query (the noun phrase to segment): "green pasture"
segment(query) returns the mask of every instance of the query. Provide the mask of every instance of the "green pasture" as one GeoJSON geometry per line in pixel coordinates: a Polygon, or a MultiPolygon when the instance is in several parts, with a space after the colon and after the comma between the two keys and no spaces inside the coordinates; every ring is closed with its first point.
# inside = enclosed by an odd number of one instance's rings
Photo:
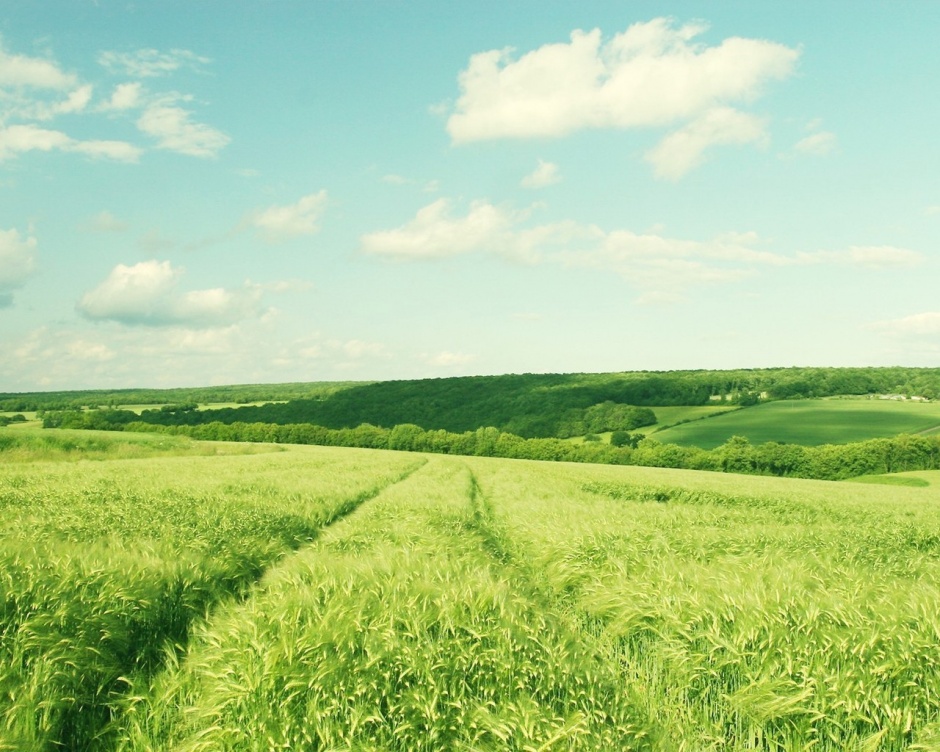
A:
{"type": "Polygon", "coordinates": [[[746,750],[911,752],[940,749],[940,611],[940,472],[898,474],[927,480],[928,486],[840,483],[649,468],[557,463],[289,445],[267,453],[214,454],[232,447],[162,436],[49,431],[59,454],[42,445],[0,455],[0,750],[166,751],[367,750],[429,752],[441,750],[742,752],[746,750]],[[76,433],[91,434],[85,448],[61,449],[76,433]],[[74,462],[71,453],[87,452],[94,462],[74,462]]]}
{"type": "Polygon", "coordinates": [[[733,436],[744,436],[754,444],[772,441],[812,446],[854,442],[903,434],[931,433],[940,431],[940,403],[920,403],[870,399],[814,399],[770,402],[701,420],[671,427],[655,433],[652,437],[662,442],[711,449],[724,443],[733,436]]]}
{"type": "MultiPolygon", "coordinates": [[[[646,435],[652,435],[678,424],[709,418],[741,409],[736,406],[723,406],[706,405],[702,406],[665,406],[652,408],[658,420],[655,424],[634,429],[629,433],[638,433],[646,435]]],[[[598,435],[601,441],[609,444],[611,432],[605,432],[598,435]]],[[[579,436],[568,440],[577,443],[583,443],[585,437],[579,436]]]]}
{"type": "Polygon", "coordinates": [[[724,405],[700,405],[698,406],[665,406],[652,408],[657,418],[657,423],[651,426],[640,427],[634,431],[648,435],[676,425],[708,418],[712,418],[721,414],[733,412],[740,409],[736,406],[724,405]]]}

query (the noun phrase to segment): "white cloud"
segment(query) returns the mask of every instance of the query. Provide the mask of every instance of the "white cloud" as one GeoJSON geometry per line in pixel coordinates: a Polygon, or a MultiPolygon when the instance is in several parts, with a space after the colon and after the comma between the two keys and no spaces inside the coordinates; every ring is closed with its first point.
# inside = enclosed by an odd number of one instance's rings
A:
{"type": "Polygon", "coordinates": [[[22,238],[16,229],[0,230],[0,308],[7,307],[12,304],[12,292],[21,287],[35,270],[37,240],[33,237],[22,238]]]}
{"type": "Polygon", "coordinates": [[[265,291],[278,294],[307,292],[313,288],[313,284],[307,280],[297,279],[287,279],[258,285],[259,288],[265,291]]]}
{"type": "Polygon", "coordinates": [[[435,179],[424,181],[399,175],[400,174],[390,173],[382,176],[381,181],[386,184],[398,186],[413,185],[420,184],[422,192],[429,193],[436,193],[440,187],[439,181],[435,179]]]}
{"type": "Polygon", "coordinates": [[[443,351],[433,355],[424,356],[426,361],[429,365],[440,367],[453,367],[466,365],[475,360],[475,356],[457,352],[443,351]]]}
{"type": "Polygon", "coordinates": [[[388,350],[383,344],[355,339],[340,343],[331,343],[333,347],[338,347],[346,357],[356,360],[369,357],[373,358],[377,357],[382,358],[388,357],[388,350]]]}
{"type": "MultiPolygon", "coordinates": [[[[88,138],[77,139],[60,129],[41,127],[40,124],[65,115],[99,115],[106,114],[109,120],[122,116],[135,118],[138,131],[154,139],[157,148],[199,157],[213,157],[230,142],[229,136],[212,126],[195,121],[186,104],[193,97],[175,92],[149,94],[138,80],[116,85],[110,95],[91,106],[95,91],[92,84],[80,82],[75,75],[64,73],[53,61],[8,54],[0,46],[0,161],[31,151],[66,151],[128,162],[138,161],[143,149],[128,142],[108,139],[88,138]]],[[[112,70],[141,77],[166,74],[185,66],[193,67],[210,61],[185,50],[172,50],[167,54],[150,49],[133,53],[101,53],[100,62],[112,70]]]]}
{"type": "Polygon", "coordinates": [[[475,251],[504,249],[510,237],[510,230],[513,220],[512,216],[504,210],[482,201],[473,203],[466,217],[452,217],[452,203],[447,199],[442,198],[422,208],[413,220],[396,229],[365,234],[361,239],[361,249],[367,253],[405,259],[444,257],[475,251]]]}
{"type": "Polygon", "coordinates": [[[191,112],[177,105],[181,98],[179,95],[167,95],[149,104],[136,123],[140,131],[155,139],[159,148],[188,155],[206,158],[213,157],[230,142],[230,138],[222,132],[202,123],[197,123],[190,120],[191,112]]]}
{"type": "Polygon", "coordinates": [[[165,76],[185,67],[197,69],[211,61],[188,50],[173,49],[168,52],[161,52],[155,49],[141,49],[133,52],[125,53],[110,51],[102,52],[97,59],[99,63],[111,72],[141,78],[165,76]]]}
{"type": "Polygon", "coordinates": [[[12,108],[12,113],[22,118],[44,121],[51,120],[60,115],[80,113],[85,110],[92,97],[93,87],[87,84],[79,87],[68,94],[64,100],[51,102],[33,101],[28,101],[12,108]]]}
{"type": "Polygon", "coordinates": [[[56,63],[48,60],[20,55],[9,55],[0,45],[0,87],[23,87],[64,90],[73,87],[77,80],[74,75],[63,72],[56,63]]]}
{"type": "Polygon", "coordinates": [[[362,235],[360,249],[366,253],[401,260],[426,260],[466,254],[497,254],[533,263],[540,262],[617,274],[639,293],[639,302],[658,303],[680,299],[683,291],[705,284],[733,282],[767,269],[825,264],[861,269],[911,268],[924,261],[923,253],[890,246],[852,246],[844,250],[807,252],[786,255],[766,250],[764,241],[754,232],[729,232],[705,241],[667,237],[662,229],[639,233],[623,229],[608,230],[571,221],[531,225],[531,214],[493,205],[485,201],[473,202],[461,215],[450,200],[440,199],[420,209],[414,218],[397,228],[362,235]]]}
{"type": "Polygon", "coordinates": [[[556,164],[539,159],[537,168],[531,173],[522,179],[521,184],[523,187],[536,189],[549,186],[557,183],[561,181],[561,177],[559,173],[559,169],[556,164]]]}
{"type": "Polygon", "coordinates": [[[121,141],[93,140],[95,141],[73,141],[66,150],[81,153],[94,158],[103,157],[117,161],[128,162],[137,162],[143,150],[129,143],[121,141]]]}
{"type": "Polygon", "coordinates": [[[268,242],[281,242],[298,236],[314,234],[320,230],[319,221],[328,199],[327,190],[302,197],[298,202],[285,206],[273,206],[254,214],[248,221],[268,242]]]}
{"type": "Polygon", "coordinates": [[[73,139],[61,131],[40,128],[32,124],[28,125],[14,125],[0,130],[0,161],[12,158],[22,153],[33,151],[49,152],[53,150],[82,153],[91,157],[102,157],[125,162],[136,162],[141,154],[140,149],[126,142],[95,140],[81,141],[73,139]]]}
{"type": "Polygon", "coordinates": [[[940,312],[933,311],[916,314],[901,318],[873,323],[870,328],[892,335],[923,336],[940,335],[940,312]]]}
{"type": "Polygon", "coordinates": [[[142,85],[138,82],[123,83],[116,86],[108,102],[101,107],[105,110],[122,111],[138,108],[142,102],[142,85]]]}
{"type": "Polygon", "coordinates": [[[935,216],[940,215],[940,205],[933,205],[925,208],[924,213],[925,216],[935,216]]]}
{"type": "Polygon", "coordinates": [[[701,163],[704,151],[714,145],[756,143],[766,142],[765,120],[727,107],[716,107],[682,128],[668,135],[654,148],[646,154],[646,159],[652,164],[657,178],[676,180],[701,163]]]}
{"type": "Polygon", "coordinates": [[[802,263],[826,263],[874,269],[909,268],[917,265],[923,262],[924,258],[923,254],[912,250],[890,246],[853,246],[845,250],[831,251],[802,252],[797,254],[797,260],[802,263]]]}
{"type": "Polygon", "coordinates": [[[803,154],[819,156],[824,156],[830,153],[835,149],[837,142],[837,138],[834,133],[826,131],[822,131],[806,137],[801,140],[794,146],[794,150],[799,153],[803,154]]]}
{"type": "Polygon", "coordinates": [[[719,105],[756,98],[767,81],[789,77],[800,51],[766,40],[730,38],[713,47],[692,41],[706,29],[702,24],[675,25],[668,19],[661,18],[636,24],[603,43],[600,30],[572,32],[569,43],[547,44],[514,60],[511,50],[494,50],[473,55],[458,79],[461,93],[446,128],[455,143],[498,138],[558,137],[585,128],[620,128],[660,126],[695,118],[719,105]]]}
{"type": "Polygon", "coordinates": [[[495,253],[530,262],[545,261],[569,267],[590,268],[620,274],[634,287],[647,292],[673,291],[704,282],[719,282],[737,279],[762,266],[779,266],[792,263],[791,259],[759,249],[760,239],[753,233],[731,233],[708,242],[689,241],[653,235],[638,235],[625,230],[605,231],[598,227],[569,221],[524,227],[528,214],[494,206],[484,201],[473,202],[464,216],[455,216],[451,202],[442,198],[420,210],[413,220],[396,229],[371,233],[361,237],[361,248],[364,252],[404,260],[430,259],[470,253],[495,253]]]}
{"type": "Polygon", "coordinates": [[[730,234],[708,241],[693,241],[648,234],[636,234],[623,229],[602,234],[597,245],[560,252],[553,259],[568,267],[581,267],[616,273],[642,293],[638,303],[671,302],[680,299],[682,290],[702,284],[731,282],[753,274],[758,268],[780,266],[789,263],[785,257],[756,249],[760,242],[755,233],[730,234]]]}
{"type": "Polygon", "coordinates": [[[260,290],[252,285],[240,290],[230,290],[215,288],[183,292],[178,289],[185,270],[172,267],[169,261],[152,260],[131,266],[119,264],[99,286],[84,295],[77,305],[77,309],[87,318],[94,320],[111,320],[127,325],[158,326],[180,326],[194,328],[223,327],[244,319],[258,317],[261,312],[260,290]]]}

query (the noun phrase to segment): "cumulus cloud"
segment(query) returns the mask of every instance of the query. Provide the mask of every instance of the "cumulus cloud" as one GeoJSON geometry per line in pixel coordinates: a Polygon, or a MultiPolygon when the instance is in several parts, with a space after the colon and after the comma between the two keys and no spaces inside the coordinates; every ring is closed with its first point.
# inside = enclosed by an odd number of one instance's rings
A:
{"type": "Polygon", "coordinates": [[[316,193],[305,196],[295,203],[287,206],[273,206],[255,213],[247,222],[254,228],[269,242],[282,242],[298,236],[314,234],[320,230],[319,221],[328,199],[327,190],[322,190],[316,193]]]}
{"type": "Polygon", "coordinates": [[[158,148],[187,155],[205,158],[213,157],[230,142],[230,138],[220,131],[205,124],[191,121],[192,113],[178,105],[181,98],[177,95],[168,95],[152,102],[144,110],[137,122],[139,130],[156,140],[158,148]]]}
{"type": "Polygon", "coordinates": [[[16,229],[0,230],[0,308],[7,307],[12,304],[12,292],[21,287],[34,272],[36,263],[36,254],[37,240],[33,237],[22,238],[16,229]]]}
{"type": "Polygon", "coordinates": [[[697,118],[717,107],[757,98],[766,82],[791,75],[800,51],[769,41],[733,37],[714,47],[693,41],[707,28],[700,24],[675,25],[670,19],[661,18],[636,24],[605,42],[599,29],[572,32],[569,43],[548,44],[516,58],[510,49],[486,51],[472,56],[467,67],[459,76],[460,95],[446,127],[454,143],[500,138],[559,137],[582,129],[663,126],[697,118]]]}
{"type": "Polygon", "coordinates": [[[123,162],[137,162],[142,150],[128,142],[105,140],[76,140],[60,131],[41,128],[32,124],[27,125],[15,125],[0,129],[0,161],[10,159],[27,152],[36,151],[48,152],[57,151],[81,153],[94,158],[102,157],[123,162]]]}
{"type": "Polygon", "coordinates": [[[539,159],[537,168],[531,173],[522,179],[521,184],[523,187],[536,189],[549,186],[560,182],[561,178],[558,166],[553,163],[544,161],[539,159]]]}
{"type": "Polygon", "coordinates": [[[655,175],[660,178],[676,180],[701,163],[705,150],[712,146],[725,144],[766,143],[765,121],[761,118],[726,107],[715,107],[684,127],[668,135],[653,149],[646,154],[646,158],[653,166],[655,175]]]}
{"type": "Polygon", "coordinates": [[[106,51],[99,54],[98,62],[111,72],[140,78],[157,77],[170,74],[182,68],[198,69],[212,61],[189,50],[175,49],[165,52],[150,48],[129,52],[106,51]]]}
{"type": "Polygon", "coordinates": [[[923,262],[924,258],[923,254],[909,249],[886,246],[852,246],[845,250],[829,251],[802,252],[797,255],[797,261],[810,264],[825,263],[874,269],[909,268],[917,265],[923,262]]]}
{"type": "Polygon", "coordinates": [[[912,315],[902,318],[872,323],[871,328],[886,334],[908,336],[923,336],[940,335],[940,312],[932,311],[912,315]]]}
{"type": "Polygon", "coordinates": [[[252,285],[238,291],[215,288],[184,292],[179,288],[185,270],[171,266],[169,261],[150,260],[131,266],[118,264],[100,285],[83,296],[77,305],[78,312],[90,320],[109,320],[132,326],[180,326],[194,328],[225,327],[243,319],[258,317],[261,312],[261,291],[252,285]]]}

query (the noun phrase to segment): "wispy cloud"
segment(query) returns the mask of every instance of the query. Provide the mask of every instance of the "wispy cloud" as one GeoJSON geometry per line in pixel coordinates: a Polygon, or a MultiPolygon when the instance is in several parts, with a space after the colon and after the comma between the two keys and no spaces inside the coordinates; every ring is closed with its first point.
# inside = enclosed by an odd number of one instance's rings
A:
{"type": "Polygon", "coordinates": [[[712,146],[719,145],[756,143],[761,144],[767,142],[766,125],[764,119],[726,107],[716,107],[706,112],[684,127],[668,135],[653,149],[646,153],[646,158],[653,166],[655,175],[660,178],[674,180],[679,179],[703,161],[704,152],[712,146]]]}
{"type": "Polygon", "coordinates": [[[536,168],[533,172],[525,176],[521,182],[522,187],[537,189],[549,186],[561,182],[561,177],[558,165],[550,162],[544,161],[540,159],[536,168]]]}
{"type": "Polygon", "coordinates": [[[420,209],[413,219],[396,228],[369,233],[360,238],[360,248],[363,253],[403,261],[416,261],[470,254],[494,254],[531,263],[546,263],[618,274],[639,293],[641,302],[677,301],[685,290],[708,284],[732,282],[771,268],[796,268],[819,264],[860,269],[912,268],[923,261],[923,253],[893,246],[852,246],[844,250],[805,252],[788,255],[767,250],[767,244],[754,232],[729,232],[704,241],[669,237],[661,229],[638,233],[624,229],[605,230],[597,226],[568,221],[532,225],[530,211],[518,211],[484,201],[472,202],[461,214],[449,199],[440,199],[420,209]]]}
{"type": "Polygon", "coordinates": [[[199,55],[189,50],[175,49],[165,52],[150,48],[128,52],[105,51],[99,54],[98,62],[110,72],[140,78],[149,78],[169,75],[183,68],[198,69],[210,63],[210,59],[199,55]]]}
{"type": "Polygon", "coordinates": [[[425,362],[432,366],[444,368],[451,368],[466,365],[474,361],[476,357],[472,355],[466,354],[460,352],[442,351],[435,354],[429,354],[424,356],[425,362]]]}
{"type": "Polygon", "coordinates": [[[128,224],[120,220],[113,214],[110,211],[104,210],[95,215],[81,227],[85,230],[98,233],[113,233],[122,232],[128,229],[128,224]]]}
{"type": "Polygon", "coordinates": [[[909,336],[929,336],[940,335],[940,310],[915,314],[901,318],[876,322],[869,326],[873,330],[892,335],[909,336]]]}
{"type": "Polygon", "coordinates": [[[810,135],[797,142],[794,147],[794,151],[801,154],[817,156],[824,156],[833,152],[837,145],[838,139],[834,133],[827,131],[821,131],[810,135]]]}
{"type": "Polygon", "coordinates": [[[191,156],[206,158],[213,157],[232,140],[227,135],[208,125],[191,121],[192,112],[179,106],[179,102],[188,99],[176,94],[171,94],[160,98],[147,105],[137,122],[137,126],[142,132],[156,140],[158,148],[191,156]]]}
{"type": "Polygon", "coordinates": [[[23,238],[15,228],[8,230],[0,230],[0,308],[7,307],[12,304],[13,292],[23,286],[26,280],[35,272],[37,240],[31,236],[23,238]]]}
{"type": "Polygon", "coordinates": [[[82,297],[76,308],[85,317],[92,320],[108,320],[131,326],[208,328],[228,326],[244,319],[258,317],[261,313],[261,291],[254,285],[238,290],[228,290],[221,288],[202,289],[185,292],[180,289],[184,270],[172,266],[169,261],[152,260],[129,266],[118,264],[103,282],[82,297]]]}
{"type": "MultiPolygon", "coordinates": [[[[69,152],[127,162],[137,162],[144,149],[127,141],[104,138],[76,138],[61,128],[49,128],[46,123],[63,116],[82,116],[86,124],[83,133],[93,132],[118,118],[134,117],[139,131],[155,141],[156,148],[202,158],[213,157],[230,142],[229,136],[216,128],[195,120],[193,112],[186,105],[193,97],[175,92],[151,93],[138,81],[123,82],[115,86],[108,97],[95,102],[95,86],[64,71],[52,60],[9,54],[0,45],[0,161],[31,152],[69,152]]],[[[175,50],[165,53],[154,50],[141,50],[133,53],[104,52],[99,57],[99,62],[111,71],[142,78],[165,75],[184,67],[194,68],[209,63],[208,59],[186,50],[175,50]]]]}
{"type": "Polygon", "coordinates": [[[872,269],[911,268],[923,262],[925,257],[922,253],[908,249],[889,246],[852,246],[847,249],[832,251],[824,250],[812,252],[802,252],[797,254],[797,261],[810,264],[823,263],[872,269]]]}
{"type": "Polygon", "coordinates": [[[316,193],[305,196],[295,203],[284,206],[273,206],[255,213],[247,220],[247,224],[254,228],[269,242],[282,242],[300,236],[315,234],[320,230],[319,221],[328,200],[327,190],[322,190],[316,193]]]}

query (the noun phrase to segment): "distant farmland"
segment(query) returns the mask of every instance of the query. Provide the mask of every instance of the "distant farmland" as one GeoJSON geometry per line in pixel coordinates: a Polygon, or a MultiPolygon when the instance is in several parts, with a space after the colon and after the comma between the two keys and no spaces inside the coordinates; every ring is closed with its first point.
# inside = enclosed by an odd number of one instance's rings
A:
{"type": "Polygon", "coordinates": [[[812,446],[853,442],[902,434],[931,433],[940,431],[940,403],[919,403],[872,399],[815,399],[772,402],[672,427],[652,434],[658,441],[707,449],[718,447],[734,435],[747,437],[754,444],[774,441],[812,446]]]}

